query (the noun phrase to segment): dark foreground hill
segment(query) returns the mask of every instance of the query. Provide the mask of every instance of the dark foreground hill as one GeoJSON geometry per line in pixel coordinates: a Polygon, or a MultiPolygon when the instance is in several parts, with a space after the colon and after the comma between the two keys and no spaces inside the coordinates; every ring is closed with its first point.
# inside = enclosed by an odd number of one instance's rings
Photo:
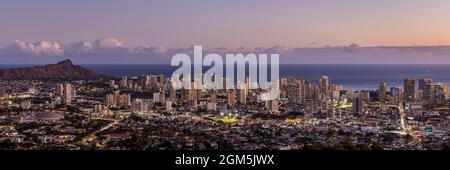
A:
{"type": "Polygon", "coordinates": [[[56,64],[50,64],[46,65],[27,68],[12,68],[0,69],[0,80],[29,80],[50,79],[94,79],[107,77],[107,76],[100,74],[83,67],[76,65],[74,65],[71,61],[67,59],[56,64]]]}

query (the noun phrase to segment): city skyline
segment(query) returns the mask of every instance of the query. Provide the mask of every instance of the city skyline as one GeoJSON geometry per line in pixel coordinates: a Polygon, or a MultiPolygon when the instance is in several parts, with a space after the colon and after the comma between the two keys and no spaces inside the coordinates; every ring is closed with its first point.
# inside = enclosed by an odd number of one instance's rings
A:
{"type": "MultiPolygon", "coordinates": [[[[138,149],[202,150],[206,149],[247,150],[269,149],[274,150],[348,149],[353,150],[376,150],[380,149],[395,150],[431,150],[448,149],[448,126],[449,94],[448,85],[434,82],[432,78],[420,78],[406,77],[402,88],[388,86],[385,81],[380,81],[378,89],[373,91],[355,90],[345,90],[343,86],[336,84],[326,75],[321,76],[319,82],[313,84],[308,77],[291,77],[279,79],[281,93],[277,99],[265,101],[261,100],[261,89],[195,89],[193,85],[187,89],[174,89],[169,78],[162,75],[142,75],[130,77],[126,76],[83,80],[59,78],[48,80],[9,80],[1,81],[0,99],[6,101],[0,108],[4,121],[0,126],[5,131],[0,145],[5,149],[51,149],[55,148],[105,150],[138,149]],[[20,114],[8,114],[12,110],[20,112],[20,114]],[[38,124],[42,131],[29,124],[38,124]],[[7,122],[15,122],[14,126],[7,122]]],[[[245,81],[245,87],[249,87],[249,81],[245,81]]]]}

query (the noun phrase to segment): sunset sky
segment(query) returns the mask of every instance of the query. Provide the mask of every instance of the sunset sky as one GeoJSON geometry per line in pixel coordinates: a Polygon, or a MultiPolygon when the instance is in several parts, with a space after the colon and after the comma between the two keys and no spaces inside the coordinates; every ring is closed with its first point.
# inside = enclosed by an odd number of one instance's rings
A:
{"type": "MultiPolygon", "coordinates": [[[[353,43],[353,47],[396,46],[441,46],[450,44],[450,1],[446,0],[278,0],[146,0],[76,0],[16,0],[0,2],[0,60],[4,63],[18,63],[29,60],[5,58],[21,52],[30,55],[51,55],[71,57],[84,63],[90,60],[77,58],[77,56],[94,54],[81,54],[86,49],[75,49],[79,47],[89,47],[88,50],[102,48],[101,52],[106,52],[105,48],[115,47],[147,49],[154,56],[171,49],[188,48],[192,45],[202,45],[208,48],[272,48],[276,47],[289,48],[317,48],[326,50],[330,47],[345,47],[353,43]]],[[[410,51],[404,54],[439,58],[430,63],[446,61],[450,64],[450,59],[442,58],[449,53],[431,50],[424,51],[410,51]]],[[[102,55],[97,51],[91,59],[95,64],[96,58],[102,55]]],[[[304,63],[320,63],[320,61],[304,60],[304,63]]],[[[335,63],[346,62],[338,57],[335,63]]],[[[298,53],[286,53],[294,57],[298,53]]],[[[113,51],[115,56],[122,52],[113,51]]],[[[402,63],[401,59],[395,62],[402,63]]],[[[318,56],[322,57],[322,51],[318,56]]]]}

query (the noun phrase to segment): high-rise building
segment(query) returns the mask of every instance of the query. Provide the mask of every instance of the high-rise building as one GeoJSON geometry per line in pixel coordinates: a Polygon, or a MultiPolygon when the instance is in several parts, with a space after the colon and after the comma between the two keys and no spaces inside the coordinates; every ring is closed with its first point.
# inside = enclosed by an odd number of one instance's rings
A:
{"type": "Polygon", "coordinates": [[[162,88],[165,83],[166,80],[164,75],[160,74],[162,75],[158,75],[157,78],[157,87],[158,89],[162,88]]]}
{"type": "Polygon", "coordinates": [[[320,92],[320,88],[317,86],[311,83],[306,83],[305,85],[306,99],[317,100],[315,101],[319,100],[320,92]]]}
{"type": "Polygon", "coordinates": [[[119,83],[120,87],[122,88],[126,88],[128,84],[128,80],[127,76],[123,76],[119,83]]]}
{"type": "Polygon", "coordinates": [[[404,80],[404,100],[408,102],[416,101],[415,100],[415,78],[409,77],[404,80]]]}
{"type": "Polygon", "coordinates": [[[298,103],[300,103],[300,95],[301,91],[300,91],[301,89],[298,84],[289,84],[287,87],[287,96],[289,103],[293,104],[298,103]]]}
{"type": "Polygon", "coordinates": [[[70,84],[65,84],[64,87],[64,101],[66,105],[71,105],[72,99],[72,85],[70,84]]]}
{"type": "Polygon", "coordinates": [[[159,90],[158,87],[159,89],[158,83],[159,85],[158,78],[159,77],[152,75],[150,76],[149,77],[148,88],[154,90],[159,90]]]}
{"type": "Polygon", "coordinates": [[[64,94],[64,85],[62,84],[56,84],[55,87],[55,92],[54,92],[56,96],[63,96],[64,94]]]}
{"type": "Polygon", "coordinates": [[[113,94],[110,94],[106,95],[106,105],[109,107],[116,107],[116,103],[115,98],[113,94]]]}
{"type": "Polygon", "coordinates": [[[364,102],[361,97],[357,97],[353,98],[353,112],[357,114],[362,115],[364,110],[364,102]]]}
{"type": "Polygon", "coordinates": [[[448,86],[447,84],[443,84],[437,83],[438,84],[434,84],[428,85],[428,86],[430,93],[430,101],[434,104],[442,104],[447,100],[449,95],[448,92],[448,86]]]}
{"type": "Polygon", "coordinates": [[[383,82],[380,82],[377,93],[378,93],[378,98],[380,102],[381,103],[385,103],[387,99],[386,93],[386,89],[387,87],[386,82],[382,81],[383,82]]]}
{"type": "Polygon", "coordinates": [[[100,104],[96,104],[94,107],[94,113],[102,113],[108,108],[104,106],[105,105],[100,104]]]}
{"type": "Polygon", "coordinates": [[[146,75],[141,75],[137,76],[136,84],[137,83],[138,85],[139,86],[143,89],[148,89],[148,85],[150,81],[150,79],[149,81],[150,77],[146,75]]]}
{"type": "Polygon", "coordinates": [[[433,82],[432,78],[428,77],[427,78],[419,79],[419,90],[423,90],[424,91],[427,85],[431,85],[433,82]]]}
{"type": "Polygon", "coordinates": [[[106,105],[109,107],[117,107],[130,106],[131,104],[131,98],[130,94],[123,94],[121,95],[119,90],[116,90],[111,94],[106,95],[106,105]]]}
{"type": "Polygon", "coordinates": [[[337,100],[339,100],[340,94],[343,89],[343,86],[341,85],[331,85],[331,91],[330,91],[332,99],[337,100]]]}
{"type": "Polygon", "coordinates": [[[109,85],[111,89],[114,89],[115,87],[115,81],[116,80],[112,79],[109,81],[109,85]]]}
{"type": "Polygon", "coordinates": [[[305,104],[307,95],[307,86],[303,83],[305,82],[301,82],[301,84],[299,84],[299,92],[298,90],[299,99],[298,97],[299,101],[297,101],[301,104],[305,104]]]}
{"type": "Polygon", "coordinates": [[[293,83],[289,82],[293,79],[292,78],[288,78],[284,77],[279,79],[281,89],[283,90],[283,88],[287,88],[288,85],[293,83]]]}
{"type": "Polygon", "coordinates": [[[120,91],[119,90],[115,90],[114,92],[113,90],[114,100],[116,103],[117,106],[120,102],[120,91]]]}
{"type": "Polygon", "coordinates": [[[132,80],[128,80],[127,83],[126,87],[129,89],[136,89],[134,87],[136,83],[132,80]]]}
{"type": "Polygon", "coordinates": [[[171,111],[173,109],[172,106],[172,101],[168,100],[169,101],[165,101],[165,107],[166,111],[171,111]]]}
{"type": "Polygon", "coordinates": [[[403,100],[403,93],[401,88],[395,87],[391,87],[390,90],[390,96],[394,97],[397,103],[398,102],[402,102],[403,100]]]}
{"type": "Polygon", "coordinates": [[[425,101],[429,101],[431,99],[429,85],[431,85],[433,82],[432,78],[422,78],[424,79],[419,79],[419,91],[423,92],[422,93],[423,98],[425,101]]]}
{"type": "Polygon", "coordinates": [[[236,103],[236,94],[235,90],[228,90],[227,93],[227,99],[228,105],[234,106],[236,103]]]}
{"type": "Polygon", "coordinates": [[[330,84],[329,86],[329,77],[327,76],[321,76],[319,82],[320,93],[325,94],[327,96],[329,96],[330,93],[329,92],[330,89],[329,88],[330,84]]]}
{"type": "Polygon", "coordinates": [[[141,99],[138,99],[134,100],[131,104],[131,111],[132,113],[136,113],[143,114],[148,112],[148,103],[145,101],[141,99]]]}
{"type": "Polygon", "coordinates": [[[211,91],[210,102],[213,103],[217,103],[217,95],[215,90],[213,90],[211,91]]]}
{"type": "Polygon", "coordinates": [[[237,90],[237,99],[240,104],[245,104],[247,101],[247,93],[248,95],[247,83],[238,83],[239,87],[237,90]]]}
{"type": "Polygon", "coordinates": [[[265,104],[265,106],[267,110],[275,112],[279,110],[278,100],[267,100],[265,104]]]}
{"type": "Polygon", "coordinates": [[[116,102],[119,104],[116,104],[120,107],[126,106],[130,106],[131,104],[131,95],[129,94],[121,94],[119,98],[119,101],[116,102]]]}
{"type": "Polygon", "coordinates": [[[362,91],[359,93],[359,97],[365,102],[369,102],[370,100],[370,92],[366,91],[362,91]]]}
{"type": "Polygon", "coordinates": [[[191,86],[189,90],[188,89],[188,94],[187,98],[189,102],[192,102],[197,100],[197,90],[195,89],[196,85],[195,81],[194,80],[191,84],[191,86]]]}
{"type": "Polygon", "coordinates": [[[247,96],[245,92],[245,89],[240,89],[236,90],[238,91],[237,95],[238,101],[240,104],[245,104],[247,101],[247,96]]]}
{"type": "Polygon", "coordinates": [[[167,88],[169,88],[169,100],[174,101],[177,99],[177,92],[175,88],[174,89],[171,85],[167,88]]]}
{"type": "Polygon", "coordinates": [[[318,102],[316,100],[310,99],[306,99],[305,104],[305,112],[306,112],[305,114],[309,116],[315,113],[317,113],[318,109],[318,102]]]}

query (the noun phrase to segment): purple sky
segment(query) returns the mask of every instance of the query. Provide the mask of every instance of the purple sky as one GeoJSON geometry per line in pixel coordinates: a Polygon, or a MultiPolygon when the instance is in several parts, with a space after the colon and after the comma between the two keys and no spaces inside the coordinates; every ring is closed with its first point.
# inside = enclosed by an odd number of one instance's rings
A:
{"type": "Polygon", "coordinates": [[[450,44],[450,1],[446,0],[329,0],[217,0],[213,1],[201,0],[132,0],[128,1],[116,0],[38,0],[0,1],[0,64],[15,64],[55,62],[64,58],[71,58],[77,63],[168,63],[173,54],[179,52],[188,52],[191,45],[201,45],[213,52],[274,52],[282,54],[282,62],[291,63],[345,64],[396,63],[416,64],[427,63],[434,64],[445,63],[450,64],[450,51],[446,45],[450,44]]]}

